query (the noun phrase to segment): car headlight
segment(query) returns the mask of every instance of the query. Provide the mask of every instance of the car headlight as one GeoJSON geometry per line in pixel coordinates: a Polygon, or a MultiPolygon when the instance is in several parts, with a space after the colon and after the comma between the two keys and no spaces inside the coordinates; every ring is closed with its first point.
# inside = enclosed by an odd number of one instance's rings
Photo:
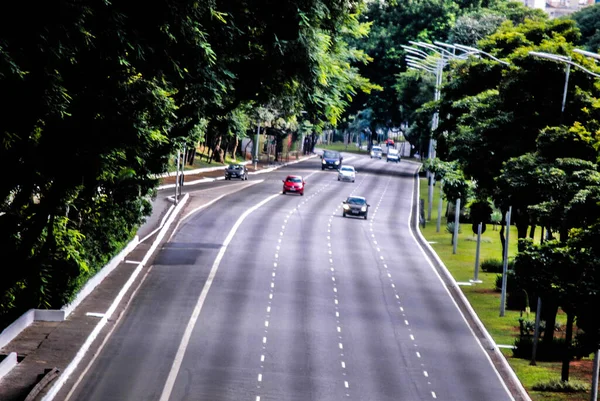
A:
{"type": "Polygon", "coordinates": [[[326,164],[326,160],[323,159],[322,162],[322,164],[326,164]]]}
{"type": "Polygon", "coordinates": [[[349,210],[350,209],[349,205],[345,204],[344,203],[343,207],[345,210],[349,210]]]}
{"type": "Polygon", "coordinates": [[[338,165],[339,163],[339,161],[335,161],[334,164],[338,165]]]}
{"type": "Polygon", "coordinates": [[[366,212],[367,211],[367,207],[365,206],[364,205],[361,209],[362,212],[366,212]]]}

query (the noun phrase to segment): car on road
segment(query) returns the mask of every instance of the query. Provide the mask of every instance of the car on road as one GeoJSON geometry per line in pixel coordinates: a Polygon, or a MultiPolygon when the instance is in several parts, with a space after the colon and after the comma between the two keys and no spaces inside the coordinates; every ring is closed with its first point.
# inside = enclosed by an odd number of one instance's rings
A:
{"type": "Polygon", "coordinates": [[[349,196],[345,201],[344,199],[343,204],[342,217],[352,216],[357,217],[362,217],[366,220],[368,216],[368,210],[370,206],[365,198],[360,196],[349,196]]]}
{"type": "Polygon", "coordinates": [[[331,169],[333,168],[338,169],[342,166],[342,162],[343,158],[339,152],[329,150],[325,150],[321,157],[322,161],[321,166],[323,171],[326,168],[331,169]]]}
{"type": "Polygon", "coordinates": [[[297,193],[303,196],[305,187],[305,182],[302,176],[292,175],[288,175],[283,182],[283,187],[282,194],[291,193],[297,193]]]}
{"type": "Polygon", "coordinates": [[[339,169],[337,181],[348,181],[355,182],[356,172],[356,171],[353,166],[350,166],[347,165],[343,166],[339,169]]]}
{"type": "Polygon", "coordinates": [[[386,159],[386,162],[394,162],[398,163],[400,160],[399,150],[393,148],[389,148],[388,151],[386,159]]]}
{"type": "Polygon", "coordinates": [[[231,178],[239,178],[242,180],[247,180],[248,178],[248,171],[246,166],[241,164],[231,164],[229,165],[228,165],[224,172],[226,181],[227,180],[231,180],[231,178]]]}
{"type": "Polygon", "coordinates": [[[372,146],[370,154],[372,160],[374,158],[382,159],[383,155],[383,151],[381,147],[379,146],[372,146]]]}

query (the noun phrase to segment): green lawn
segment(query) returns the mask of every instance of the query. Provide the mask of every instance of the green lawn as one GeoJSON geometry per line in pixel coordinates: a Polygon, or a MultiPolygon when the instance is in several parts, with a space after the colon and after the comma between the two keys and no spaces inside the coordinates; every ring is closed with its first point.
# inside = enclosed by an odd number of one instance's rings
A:
{"type": "MultiPolygon", "coordinates": [[[[442,216],[440,232],[436,232],[436,225],[439,194],[439,183],[434,192],[431,219],[421,231],[446,266],[457,282],[467,282],[474,277],[474,267],[476,248],[476,234],[473,234],[470,224],[461,225],[461,232],[458,236],[457,253],[453,254],[450,233],[446,232],[446,218],[442,216]]],[[[512,345],[519,333],[518,320],[522,312],[505,309],[505,317],[500,317],[500,293],[495,290],[495,280],[498,274],[479,271],[478,277],[483,283],[470,286],[461,286],[462,290],[490,334],[497,344],[512,345]]],[[[532,386],[538,383],[560,378],[560,363],[552,362],[539,363],[535,366],[529,366],[529,360],[513,358],[511,349],[503,349],[504,354],[534,401],[551,400],[588,401],[590,392],[572,393],[540,392],[531,390],[532,386]]],[[[487,259],[502,259],[502,250],[498,226],[495,230],[492,225],[487,225],[487,230],[482,236],[480,251],[480,261],[487,259]]],[[[589,384],[592,379],[572,364],[570,379],[589,384]]],[[[512,225],[509,238],[509,258],[514,257],[517,246],[517,229],[512,225]]],[[[427,216],[427,206],[428,193],[427,180],[422,178],[420,185],[420,198],[425,200],[425,216],[427,216]]],[[[528,320],[535,320],[535,305],[531,305],[531,311],[528,320]]],[[[557,321],[564,325],[564,315],[559,315],[557,321]]],[[[442,214],[447,209],[445,200],[442,207],[442,214]]],[[[539,231],[535,240],[539,241],[539,231]]]]}
{"type": "Polygon", "coordinates": [[[357,147],[356,143],[349,144],[347,145],[340,142],[336,142],[331,144],[320,144],[315,147],[322,149],[333,150],[343,152],[362,154],[368,154],[367,150],[361,150],[357,147]]]}

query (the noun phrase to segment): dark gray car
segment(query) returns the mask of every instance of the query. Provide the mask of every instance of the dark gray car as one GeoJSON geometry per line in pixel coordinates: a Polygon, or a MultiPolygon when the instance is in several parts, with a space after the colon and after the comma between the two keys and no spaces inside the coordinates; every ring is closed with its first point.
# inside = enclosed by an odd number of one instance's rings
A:
{"type": "Polygon", "coordinates": [[[343,209],[342,211],[343,217],[351,216],[358,217],[363,217],[366,221],[368,214],[369,205],[364,197],[356,196],[349,196],[343,203],[343,209]]]}
{"type": "Polygon", "coordinates": [[[237,164],[230,164],[225,170],[225,179],[227,180],[231,180],[231,178],[239,178],[242,180],[247,180],[248,178],[248,171],[245,165],[237,164]]]}

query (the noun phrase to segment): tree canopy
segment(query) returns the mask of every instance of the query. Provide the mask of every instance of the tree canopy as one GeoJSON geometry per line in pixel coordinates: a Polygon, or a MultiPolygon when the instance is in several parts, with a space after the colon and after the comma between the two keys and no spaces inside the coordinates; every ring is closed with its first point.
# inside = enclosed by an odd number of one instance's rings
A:
{"type": "Polygon", "coordinates": [[[17,268],[4,269],[0,287],[0,318],[4,324],[29,307],[60,307],[72,297],[75,291],[130,239],[149,212],[157,175],[165,172],[171,153],[184,142],[195,141],[200,137],[219,153],[223,138],[239,138],[256,122],[256,109],[260,106],[276,108],[279,116],[290,121],[301,108],[310,111],[313,121],[335,123],[356,93],[376,89],[351,63],[366,63],[369,57],[348,44],[349,37],[365,37],[370,25],[358,22],[362,4],[337,0],[281,1],[260,0],[212,1],[161,0],[151,4],[135,1],[117,3],[84,1],[39,4],[32,8],[23,3],[11,4],[11,12],[4,13],[0,27],[0,87],[7,99],[1,124],[0,167],[13,172],[0,183],[0,241],[17,268]]]}

